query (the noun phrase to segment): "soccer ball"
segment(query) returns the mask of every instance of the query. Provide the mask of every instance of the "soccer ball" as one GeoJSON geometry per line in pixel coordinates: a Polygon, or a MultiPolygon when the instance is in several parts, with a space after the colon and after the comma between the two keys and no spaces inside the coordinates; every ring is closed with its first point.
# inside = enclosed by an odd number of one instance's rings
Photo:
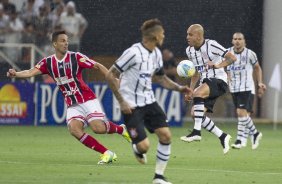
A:
{"type": "Polygon", "coordinates": [[[195,71],[195,67],[192,61],[188,60],[182,60],[177,66],[177,74],[181,77],[185,78],[189,78],[193,76],[194,75],[196,70],[195,71]]]}

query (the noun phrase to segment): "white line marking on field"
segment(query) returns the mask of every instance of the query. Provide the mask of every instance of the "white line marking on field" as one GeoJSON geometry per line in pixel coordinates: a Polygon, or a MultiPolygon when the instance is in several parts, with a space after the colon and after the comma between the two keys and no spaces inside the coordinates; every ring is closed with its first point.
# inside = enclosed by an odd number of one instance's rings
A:
{"type": "MultiPolygon", "coordinates": [[[[180,171],[178,170],[187,171],[195,171],[212,172],[231,173],[250,174],[270,175],[282,175],[282,173],[276,172],[266,172],[260,171],[262,172],[246,171],[227,170],[213,169],[195,169],[171,167],[169,167],[168,170],[175,170],[180,171]]],[[[46,163],[30,162],[26,162],[8,161],[0,160],[0,163],[13,164],[32,165],[46,165],[61,166],[65,166],[70,165],[74,166],[93,167],[93,166],[102,167],[101,165],[96,165],[90,164],[92,165],[82,164],[71,164],[73,163],[67,164],[62,164],[46,163]]],[[[120,165],[115,165],[111,164],[109,168],[120,168],[135,169],[139,167],[134,166],[120,165]]],[[[146,168],[151,169],[151,166],[144,166],[138,168],[143,169],[146,168]]]]}

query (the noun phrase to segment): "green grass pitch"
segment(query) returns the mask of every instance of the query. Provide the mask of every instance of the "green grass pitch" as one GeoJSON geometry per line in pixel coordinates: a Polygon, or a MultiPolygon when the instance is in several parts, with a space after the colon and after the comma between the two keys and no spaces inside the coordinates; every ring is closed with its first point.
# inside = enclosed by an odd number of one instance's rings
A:
{"type": "MultiPolygon", "coordinates": [[[[144,165],[140,165],[135,159],[132,153],[131,146],[120,136],[116,134],[110,135],[97,135],[91,134],[110,149],[116,152],[118,156],[118,161],[113,164],[107,165],[97,165],[99,154],[85,147],[72,137],[70,136],[66,127],[22,127],[0,126],[0,184],[115,184],[146,184],[151,183],[154,172],[155,162],[155,156],[157,140],[155,135],[149,135],[151,143],[151,147],[148,153],[148,164],[144,165]]],[[[174,184],[275,184],[282,183],[282,130],[273,131],[271,125],[257,125],[258,129],[262,131],[263,137],[260,146],[257,150],[251,150],[251,144],[248,140],[248,146],[240,150],[231,150],[227,155],[223,155],[222,148],[218,139],[210,133],[202,130],[202,142],[189,143],[181,142],[179,137],[187,133],[187,127],[181,128],[171,128],[173,136],[172,143],[172,154],[165,175],[174,184]]],[[[233,138],[232,143],[236,137],[236,124],[218,124],[220,128],[231,134],[233,138]]]]}

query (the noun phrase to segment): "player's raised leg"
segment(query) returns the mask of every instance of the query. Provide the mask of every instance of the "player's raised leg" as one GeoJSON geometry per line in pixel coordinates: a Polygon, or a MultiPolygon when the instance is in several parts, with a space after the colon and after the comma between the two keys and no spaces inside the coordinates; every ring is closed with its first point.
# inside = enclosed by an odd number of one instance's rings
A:
{"type": "Polygon", "coordinates": [[[107,119],[104,112],[103,112],[100,104],[98,100],[96,99],[85,103],[85,104],[84,108],[87,109],[87,113],[86,120],[87,122],[91,122],[90,124],[92,131],[98,134],[111,134],[116,133],[121,135],[129,142],[131,142],[131,140],[127,131],[126,127],[123,125],[118,125],[108,120],[107,119]]]}
{"type": "Polygon", "coordinates": [[[225,154],[229,152],[230,148],[229,143],[230,145],[231,136],[225,133],[215,125],[215,124],[209,117],[205,116],[203,119],[202,124],[203,128],[204,128],[218,137],[223,148],[223,153],[225,154]]]}
{"type": "MultiPolygon", "coordinates": [[[[100,143],[94,138],[90,135],[84,132],[84,124],[82,121],[75,119],[71,119],[73,120],[69,121],[68,126],[69,132],[83,144],[87,147],[100,153],[103,155],[104,155],[102,161],[103,159],[103,163],[109,163],[116,160],[116,154],[107,149],[107,148],[100,143]],[[105,156],[106,155],[108,156],[105,156]]],[[[100,160],[99,162],[101,162],[100,160]]]]}

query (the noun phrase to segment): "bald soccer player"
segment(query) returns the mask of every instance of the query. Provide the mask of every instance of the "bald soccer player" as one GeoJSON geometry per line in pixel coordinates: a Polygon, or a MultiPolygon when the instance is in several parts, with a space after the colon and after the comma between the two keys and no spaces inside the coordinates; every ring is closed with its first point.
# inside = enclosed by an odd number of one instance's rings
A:
{"type": "Polygon", "coordinates": [[[231,136],[225,133],[215,125],[211,119],[205,115],[207,111],[208,112],[213,113],[213,107],[215,103],[217,98],[225,94],[228,88],[227,81],[227,75],[223,68],[229,65],[236,61],[236,57],[230,52],[214,40],[206,39],[204,37],[204,31],[203,27],[199,24],[193,24],[188,28],[187,33],[187,40],[189,45],[186,50],[187,55],[189,60],[193,62],[196,68],[196,73],[191,79],[190,88],[194,90],[193,93],[193,97],[189,96],[186,96],[186,100],[190,100],[193,99],[193,106],[191,110],[191,115],[194,120],[194,126],[193,131],[186,136],[182,136],[180,139],[186,142],[201,141],[201,127],[203,127],[218,137],[223,148],[223,153],[226,154],[230,149],[229,143],[231,138],[231,136]],[[199,79],[199,86],[196,85],[199,79]]]}

